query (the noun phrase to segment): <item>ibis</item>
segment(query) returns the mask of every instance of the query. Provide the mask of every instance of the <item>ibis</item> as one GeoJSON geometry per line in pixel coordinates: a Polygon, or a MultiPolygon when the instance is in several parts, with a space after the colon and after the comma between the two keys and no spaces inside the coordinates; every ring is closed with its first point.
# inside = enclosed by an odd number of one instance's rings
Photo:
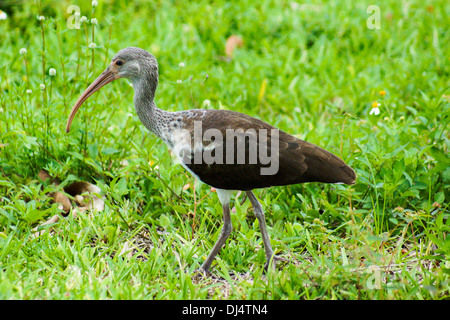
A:
{"type": "Polygon", "coordinates": [[[265,253],[266,262],[264,266],[266,271],[271,262],[280,259],[274,255],[266,225],[263,208],[252,189],[312,182],[354,184],[356,179],[355,171],[336,155],[324,149],[286,133],[258,119],[245,114],[229,110],[203,109],[196,109],[171,112],[158,108],[155,103],[155,95],[159,76],[157,59],[147,51],[136,47],[128,47],[121,50],[115,55],[107,68],[96,78],[75,103],[67,121],[66,132],[69,132],[73,120],[78,109],[92,94],[107,84],[119,78],[126,78],[131,81],[134,89],[134,103],[137,114],[143,125],[166,143],[176,156],[184,168],[203,182],[215,188],[223,209],[223,226],[215,244],[200,268],[203,273],[209,273],[213,261],[232,231],[232,224],[230,214],[230,200],[234,191],[244,191],[252,205],[254,213],[258,221],[265,253]]]}

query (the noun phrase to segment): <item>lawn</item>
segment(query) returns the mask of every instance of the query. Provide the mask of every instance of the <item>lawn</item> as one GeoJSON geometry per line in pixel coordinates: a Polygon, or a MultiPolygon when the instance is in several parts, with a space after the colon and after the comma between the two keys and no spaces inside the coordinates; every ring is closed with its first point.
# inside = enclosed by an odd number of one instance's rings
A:
{"type": "Polygon", "coordinates": [[[0,233],[0,299],[293,299],[450,299],[450,162],[449,152],[450,75],[449,1],[380,1],[374,4],[362,1],[315,1],[310,5],[294,1],[97,1],[44,1],[0,2],[0,233]],[[213,264],[211,277],[197,277],[196,272],[213,246],[221,231],[222,209],[214,190],[198,181],[177,163],[165,144],[142,126],[133,107],[133,88],[127,79],[117,80],[90,98],[78,112],[70,133],[65,132],[66,120],[76,99],[107,66],[116,52],[130,45],[146,49],[158,59],[160,75],[156,99],[157,107],[171,111],[205,108],[234,110],[259,118],[291,134],[325,148],[345,160],[358,173],[355,186],[314,183],[254,190],[265,210],[268,229],[274,251],[289,262],[278,263],[276,269],[264,273],[265,258],[258,224],[248,200],[238,193],[232,203],[233,232],[213,264]],[[92,191],[83,198],[68,191],[88,187],[92,191]],[[97,207],[88,206],[92,196],[101,204],[97,207]],[[63,206],[58,200],[60,196],[71,200],[63,206]]]}

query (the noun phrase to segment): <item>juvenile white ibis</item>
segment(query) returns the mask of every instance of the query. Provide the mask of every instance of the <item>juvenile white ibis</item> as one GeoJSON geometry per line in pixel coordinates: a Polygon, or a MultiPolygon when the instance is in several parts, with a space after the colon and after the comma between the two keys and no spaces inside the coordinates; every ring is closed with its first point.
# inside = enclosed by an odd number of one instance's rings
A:
{"type": "Polygon", "coordinates": [[[252,189],[311,182],[355,184],[356,176],[354,170],[333,154],[315,145],[292,136],[260,120],[238,112],[222,110],[204,110],[198,109],[174,112],[169,112],[158,108],[154,101],[155,93],[158,83],[158,65],[154,56],[141,48],[129,47],[118,51],[108,68],[85,90],[72,109],[65,130],[69,132],[72,121],[77,111],[86,99],[102,87],[116,79],[127,78],[131,80],[134,90],[134,102],[136,111],[140,120],[146,128],[162,139],[175,154],[186,169],[205,183],[216,188],[218,196],[223,208],[223,227],[217,241],[201,267],[202,272],[208,273],[215,257],[225,243],[232,230],[230,214],[230,200],[232,192],[236,190],[244,191],[250,200],[261,231],[266,260],[265,269],[272,259],[277,259],[274,255],[267,230],[262,206],[253,193],[252,189]]]}

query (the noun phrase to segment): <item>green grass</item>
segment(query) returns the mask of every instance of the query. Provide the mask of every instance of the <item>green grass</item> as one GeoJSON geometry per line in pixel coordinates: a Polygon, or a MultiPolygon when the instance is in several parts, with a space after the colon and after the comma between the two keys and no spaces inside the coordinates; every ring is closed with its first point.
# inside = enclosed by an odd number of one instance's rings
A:
{"type": "Polygon", "coordinates": [[[367,29],[367,3],[350,1],[315,1],[313,5],[296,5],[294,1],[264,1],[255,2],[159,1],[151,2],[102,1],[93,11],[90,1],[30,1],[0,4],[0,9],[9,14],[0,24],[0,299],[442,299],[449,298],[450,250],[449,188],[450,34],[448,30],[450,4],[444,0],[426,4],[421,1],[380,1],[380,29],[367,29]],[[232,219],[234,231],[216,259],[210,278],[196,279],[193,271],[199,267],[214,244],[221,229],[221,207],[216,195],[205,185],[198,184],[181,166],[175,164],[165,145],[141,125],[134,111],[132,87],[124,80],[116,81],[88,100],[77,115],[70,135],[63,131],[71,107],[88,84],[106,67],[114,53],[127,46],[138,46],[152,52],[160,63],[160,82],[156,99],[158,107],[173,111],[201,107],[205,99],[212,101],[210,107],[236,110],[265,120],[285,131],[323,147],[339,155],[357,171],[358,179],[355,186],[308,184],[257,190],[264,208],[274,251],[290,261],[265,275],[262,270],[265,260],[259,229],[248,201],[236,200],[232,219]],[[101,188],[105,203],[104,211],[63,215],[50,195],[77,180],[89,181],[101,188]],[[82,16],[98,19],[98,25],[82,24],[80,29],[67,29],[68,5],[79,4],[82,16]],[[225,41],[231,35],[241,35],[244,45],[234,51],[232,61],[225,60],[225,41]],[[37,237],[32,230],[56,214],[62,217],[55,225],[41,227],[48,231],[37,237]],[[38,180],[38,172],[43,168],[62,183],[58,186],[38,180]],[[373,101],[380,102],[380,115],[369,115],[373,101]],[[49,77],[49,68],[56,68],[57,76],[49,77]],[[36,15],[47,17],[39,22],[36,15]],[[93,41],[98,48],[88,48],[93,41]]]}

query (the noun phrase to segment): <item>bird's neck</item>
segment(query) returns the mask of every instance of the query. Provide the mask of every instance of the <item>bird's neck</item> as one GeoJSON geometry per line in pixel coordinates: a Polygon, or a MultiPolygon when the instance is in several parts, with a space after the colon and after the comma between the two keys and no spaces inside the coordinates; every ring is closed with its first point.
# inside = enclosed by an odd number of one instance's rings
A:
{"type": "Polygon", "coordinates": [[[164,134],[166,130],[167,119],[170,118],[170,112],[161,109],[156,106],[154,99],[156,87],[151,87],[147,86],[142,82],[132,83],[135,91],[134,99],[135,109],[140,120],[145,127],[156,135],[161,138],[164,134]]]}

